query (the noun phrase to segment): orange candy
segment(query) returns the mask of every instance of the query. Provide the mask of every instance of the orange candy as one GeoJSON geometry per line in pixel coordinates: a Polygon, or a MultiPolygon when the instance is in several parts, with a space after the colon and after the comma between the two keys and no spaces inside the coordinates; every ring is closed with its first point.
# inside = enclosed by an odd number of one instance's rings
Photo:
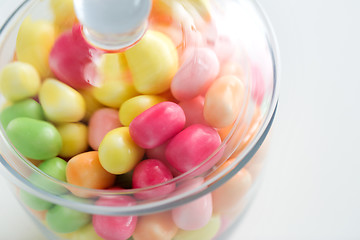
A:
{"type": "Polygon", "coordinates": [[[48,211],[49,210],[44,210],[40,211],[34,210],[30,208],[28,208],[26,209],[30,211],[29,212],[39,220],[42,222],[44,222],[46,218],[46,214],[48,211]]]}
{"type": "MultiPolygon", "coordinates": [[[[213,214],[219,214],[228,213],[235,210],[239,208],[243,201],[242,201],[244,197],[249,190],[252,184],[252,178],[250,174],[247,170],[243,168],[238,172],[229,180],[224,184],[212,192],[213,208],[213,214]]],[[[209,177],[209,179],[230,165],[235,159],[231,159],[226,162],[213,173],[209,177]]]]}
{"type": "Polygon", "coordinates": [[[66,169],[66,176],[68,183],[83,187],[95,189],[104,189],[109,187],[113,185],[115,180],[116,176],[106,171],[101,165],[99,161],[98,152],[96,151],[90,151],[92,152],[87,152],[79,154],[69,160],[66,169]]]}
{"type": "Polygon", "coordinates": [[[212,126],[216,128],[221,128],[226,127],[234,123],[237,117],[242,105],[244,97],[244,85],[240,79],[234,76],[229,75],[218,78],[215,82],[214,81],[208,90],[205,96],[204,111],[204,117],[207,122],[212,126]]]}
{"type": "Polygon", "coordinates": [[[143,216],[138,219],[137,225],[132,237],[135,240],[152,240],[156,239],[167,240],[171,240],[176,234],[178,229],[173,221],[171,216],[171,212],[168,211],[166,212],[143,216]]]}
{"type": "MultiPolygon", "coordinates": [[[[232,148],[237,146],[237,148],[231,157],[235,157],[248,145],[250,141],[255,135],[260,125],[261,119],[261,114],[260,110],[257,106],[254,111],[253,116],[250,120],[249,123],[244,123],[239,127],[235,130],[234,134],[232,137],[233,139],[227,144],[227,148],[232,149],[232,148]]],[[[218,132],[223,142],[225,139],[231,131],[233,127],[233,124],[229,126],[224,128],[219,129],[218,132]]]]}

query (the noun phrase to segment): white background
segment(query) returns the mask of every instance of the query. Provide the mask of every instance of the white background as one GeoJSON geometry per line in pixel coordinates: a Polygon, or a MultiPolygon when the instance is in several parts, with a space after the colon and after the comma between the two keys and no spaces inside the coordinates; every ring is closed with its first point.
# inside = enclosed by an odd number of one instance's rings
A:
{"type": "MultiPolygon", "coordinates": [[[[360,144],[360,56],[360,0],[259,0],[269,17],[277,35],[281,53],[282,65],[281,93],[279,109],[272,132],[271,145],[268,157],[268,167],[264,176],[264,181],[257,196],[246,217],[234,233],[231,240],[251,240],[274,239],[278,240],[317,239],[360,239],[360,158],[359,154],[360,144]]],[[[42,236],[21,209],[9,191],[5,180],[0,175],[0,239],[41,240],[42,236]]],[[[0,0],[0,20],[3,21],[17,1],[11,0],[0,0]]]]}

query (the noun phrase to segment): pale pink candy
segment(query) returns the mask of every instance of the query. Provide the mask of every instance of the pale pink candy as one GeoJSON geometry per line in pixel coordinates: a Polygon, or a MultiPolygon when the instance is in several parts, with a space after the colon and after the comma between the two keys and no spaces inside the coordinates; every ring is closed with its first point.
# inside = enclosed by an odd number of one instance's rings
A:
{"type": "Polygon", "coordinates": [[[194,124],[199,124],[208,125],[204,118],[203,114],[204,106],[204,97],[200,96],[193,98],[194,99],[179,102],[179,106],[183,109],[186,117],[186,122],[185,127],[187,127],[194,124]]]}
{"type": "Polygon", "coordinates": [[[233,43],[229,37],[224,35],[219,35],[215,40],[211,41],[207,41],[207,46],[213,50],[221,63],[224,62],[231,60],[235,54],[236,48],[235,44],[233,43]]]}
{"type": "MultiPolygon", "coordinates": [[[[182,44],[183,50],[183,54],[187,52],[187,50],[200,47],[203,47],[204,43],[203,37],[200,31],[192,30],[190,31],[185,29],[184,31],[183,29],[183,40],[182,44]]],[[[181,55],[181,63],[182,63],[184,59],[181,55]]]]}
{"type": "MultiPolygon", "coordinates": [[[[131,237],[135,229],[137,221],[137,216],[113,216],[97,215],[93,215],[92,222],[95,230],[97,234],[101,237],[106,240],[126,240],[131,237]]],[[[102,206],[113,206],[111,207],[121,206],[123,207],[135,205],[135,201],[132,197],[128,196],[117,196],[115,197],[103,197],[96,201],[95,205],[102,206]]]]}
{"type": "Polygon", "coordinates": [[[261,105],[265,94],[265,83],[263,74],[261,68],[257,65],[253,63],[251,70],[252,74],[252,88],[251,95],[254,101],[259,105],[261,105]]]}
{"type": "Polygon", "coordinates": [[[174,97],[180,101],[187,100],[194,98],[199,95],[207,89],[214,80],[218,74],[220,66],[217,57],[213,51],[207,48],[194,48],[189,52],[184,54],[185,56],[189,56],[184,62],[179,70],[174,77],[171,84],[171,91],[174,97]]]}
{"type": "Polygon", "coordinates": [[[204,25],[202,25],[200,30],[202,33],[204,40],[204,46],[205,46],[213,50],[221,63],[226,61],[234,57],[236,51],[236,47],[232,39],[230,38],[228,33],[222,33],[218,31],[218,27],[214,21],[211,22],[204,25]]]}
{"type": "Polygon", "coordinates": [[[181,174],[179,171],[177,171],[171,164],[170,165],[166,159],[165,152],[167,146],[169,142],[169,140],[166,141],[166,142],[154,148],[148,149],[146,151],[146,156],[150,159],[157,159],[159,160],[167,166],[170,170],[173,176],[177,176],[181,174]]]}
{"type": "MultiPolygon", "coordinates": [[[[173,176],[170,170],[160,160],[154,159],[147,159],[140,162],[135,168],[133,173],[132,182],[133,188],[142,188],[156,185],[172,180],[173,176]]],[[[167,184],[150,190],[146,190],[140,193],[135,193],[135,197],[139,199],[149,199],[157,197],[161,197],[165,196],[170,193],[175,189],[175,183],[170,183],[172,184],[167,184]]]]}
{"type": "Polygon", "coordinates": [[[119,115],[117,110],[109,108],[104,108],[97,110],[91,117],[89,121],[88,134],[88,140],[89,144],[94,150],[98,150],[98,148],[105,135],[110,131],[114,129],[122,126],[119,119],[119,115]]]}
{"type": "MultiPolygon", "coordinates": [[[[173,138],[168,145],[166,149],[165,154],[167,160],[174,168],[183,173],[188,171],[194,168],[203,162],[215,152],[221,143],[221,139],[218,133],[214,128],[207,126],[199,124],[195,124],[188,127],[182,131],[173,138]]],[[[208,170],[221,158],[223,151],[220,151],[206,163],[202,167],[195,171],[198,174],[208,170]]]]}
{"type": "Polygon", "coordinates": [[[181,107],[175,103],[171,102],[163,102],[153,106],[142,113],[135,118],[130,124],[129,129],[130,135],[135,143],[141,147],[147,149],[156,147],[162,144],[166,141],[174,136],[181,131],[184,127],[186,119],[185,120],[185,115],[181,107]]]}
{"type": "MultiPolygon", "coordinates": [[[[212,198],[210,193],[188,203],[173,209],[172,212],[172,217],[174,222],[180,229],[187,230],[195,230],[199,229],[203,227],[210,221],[212,214],[212,198]]],[[[188,190],[198,187],[203,183],[203,179],[200,178],[185,184],[185,186],[179,186],[180,192],[188,190]]]]}

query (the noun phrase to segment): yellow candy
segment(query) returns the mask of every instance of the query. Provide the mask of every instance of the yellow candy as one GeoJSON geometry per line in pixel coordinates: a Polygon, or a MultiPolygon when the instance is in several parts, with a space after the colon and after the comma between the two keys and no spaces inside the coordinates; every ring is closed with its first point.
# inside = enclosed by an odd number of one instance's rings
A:
{"type": "Polygon", "coordinates": [[[119,113],[119,118],[121,123],[125,126],[129,126],[132,120],[140,114],[151,107],[161,102],[167,101],[166,100],[166,99],[159,96],[151,95],[141,95],[132,98],[124,102],[121,107],[119,113]]]}
{"type": "Polygon", "coordinates": [[[211,19],[211,15],[210,10],[211,8],[208,0],[184,0],[190,4],[185,4],[185,7],[189,10],[191,11],[192,9],[190,8],[194,8],[196,11],[204,20],[209,22],[211,19]]]}
{"type": "Polygon", "coordinates": [[[81,120],[85,115],[85,102],[81,94],[72,88],[65,84],[55,79],[46,79],[42,85],[40,89],[39,96],[40,102],[43,108],[46,117],[51,121],[59,123],[64,122],[77,122],[81,120]]]}
{"type": "Polygon", "coordinates": [[[87,122],[89,120],[93,113],[99,109],[104,107],[104,105],[103,105],[94,97],[91,89],[81,89],[83,90],[79,90],[79,92],[83,97],[85,102],[86,108],[86,112],[84,117],[83,120],[87,122]]]}
{"type": "Polygon", "coordinates": [[[129,71],[124,53],[106,53],[108,54],[103,54],[101,57],[99,68],[99,72],[103,79],[116,79],[127,80],[128,76],[128,71],[129,71]]]}
{"type": "Polygon", "coordinates": [[[93,89],[93,94],[94,96],[98,101],[106,106],[114,108],[119,108],[123,102],[139,94],[135,89],[133,85],[133,84],[124,81],[118,80],[105,80],[102,86],[93,89]]]}
{"type": "Polygon", "coordinates": [[[59,236],[65,239],[72,240],[102,240],[104,239],[97,235],[92,224],[89,224],[85,226],[74,232],[65,234],[59,234],[59,236]]]}
{"type": "Polygon", "coordinates": [[[55,41],[55,29],[52,23],[44,20],[38,21],[34,21],[29,18],[26,18],[20,27],[17,38],[16,45],[16,55],[18,60],[24,62],[28,63],[34,66],[37,70],[41,78],[51,77],[51,72],[48,61],[49,55],[55,41]]]}
{"type": "Polygon", "coordinates": [[[18,62],[14,62],[5,66],[0,73],[0,90],[4,96],[7,100],[16,102],[30,97],[34,97],[38,93],[40,86],[41,81],[39,75],[36,70],[33,66],[27,63],[18,62]]]}
{"type": "Polygon", "coordinates": [[[116,174],[123,174],[128,172],[132,170],[135,166],[143,157],[145,151],[134,143],[130,136],[128,127],[120,127],[122,128],[117,128],[107,133],[101,143],[98,150],[99,154],[99,159],[101,164],[104,169],[111,173],[116,174]]]}
{"type": "Polygon", "coordinates": [[[221,77],[214,82],[212,84],[205,95],[204,110],[203,114],[205,119],[212,127],[219,128],[224,128],[232,124],[236,119],[239,113],[244,97],[244,86],[241,80],[237,77],[228,75],[221,77]]]}
{"type": "Polygon", "coordinates": [[[125,52],[126,57],[133,79],[134,85],[137,91],[144,94],[158,94],[167,91],[170,87],[171,81],[175,74],[178,68],[178,56],[176,48],[171,40],[165,35],[159,32],[149,30],[139,42],[139,43],[125,52]]]}
{"type": "Polygon", "coordinates": [[[213,239],[216,235],[220,228],[221,222],[220,216],[213,216],[207,225],[200,229],[191,231],[179,230],[177,234],[173,239],[174,240],[200,240],[198,239],[205,240],[209,240],[213,239]]]}
{"type": "Polygon", "coordinates": [[[85,124],[81,123],[65,123],[58,126],[57,127],[58,130],[61,136],[62,140],[63,143],[62,148],[59,154],[61,157],[68,158],[72,157],[87,150],[88,146],[87,140],[88,134],[87,126],[85,124]]]}
{"type": "Polygon", "coordinates": [[[71,28],[76,19],[76,17],[73,4],[73,0],[51,0],[50,2],[52,10],[54,14],[54,21],[55,25],[59,28],[60,31],[64,30],[68,28],[71,28]]]}

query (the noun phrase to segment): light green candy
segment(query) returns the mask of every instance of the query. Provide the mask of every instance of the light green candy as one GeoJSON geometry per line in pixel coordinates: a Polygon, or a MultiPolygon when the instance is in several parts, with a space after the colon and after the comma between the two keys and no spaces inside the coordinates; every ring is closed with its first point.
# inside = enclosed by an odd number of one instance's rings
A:
{"type": "MultiPolygon", "coordinates": [[[[46,217],[46,221],[50,229],[58,233],[68,233],[73,232],[90,223],[92,218],[90,214],[85,213],[59,205],[56,205],[47,211],[46,217]]],[[[85,200],[76,197],[72,195],[67,195],[63,197],[70,200],[84,202],[85,200]]]]}
{"type": "MultiPolygon", "coordinates": [[[[43,163],[39,165],[39,169],[48,175],[62,181],[66,181],[66,168],[67,162],[60,158],[53,158],[43,162],[43,163]]],[[[67,192],[67,189],[52,182],[47,179],[43,179],[42,175],[32,174],[29,179],[32,183],[40,188],[53,194],[63,194],[67,192]]],[[[21,189],[20,193],[20,197],[23,203],[29,207],[35,210],[41,211],[42,210],[46,210],[52,207],[54,205],[47,201],[37,197],[21,189]]]]}
{"type": "Polygon", "coordinates": [[[13,120],[9,123],[6,129],[6,132],[11,142],[18,151],[26,157],[33,159],[40,160],[44,160],[52,158],[57,156],[61,150],[62,144],[62,140],[60,135],[57,129],[51,124],[45,121],[22,117],[13,120]]]}
{"type": "MultiPolygon", "coordinates": [[[[49,159],[45,161],[39,165],[39,169],[41,170],[48,175],[61,181],[66,182],[66,170],[67,162],[61,158],[55,157],[56,158],[49,159]]],[[[58,195],[66,193],[68,190],[64,187],[48,179],[44,179],[44,177],[40,175],[33,175],[31,180],[34,184],[48,192],[58,195]]]]}
{"type": "Polygon", "coordinates": [[[50,209],[53,205],[52,203],[37,197],[23,190],[21,190],[20,193],[20,198],[23,203],[30,208],[34,210],[40,211],[50,209]]]}
{"type": "Polygon", "coordinates": [[[210,219],[209,223],[202,228],[200,229],[191,231],[179,230],[177,234],[174,238],[173,240],[209,240],[213,239],[216,235],[220,228],[221,222],[220,216],[214,216],[210,219]]]}
{"type": "Polygon", "coordinates": [[[32,99],[28,99],[21,101],[14,104],[6,108],[2,111],[0,115],[0,120],[5,130],[10,121],[11,121],[19,117],[26,117],[34,119],[43,120],[45,119],[44,114],[44,113],[40,104],[34,100],[32,99]]]}

